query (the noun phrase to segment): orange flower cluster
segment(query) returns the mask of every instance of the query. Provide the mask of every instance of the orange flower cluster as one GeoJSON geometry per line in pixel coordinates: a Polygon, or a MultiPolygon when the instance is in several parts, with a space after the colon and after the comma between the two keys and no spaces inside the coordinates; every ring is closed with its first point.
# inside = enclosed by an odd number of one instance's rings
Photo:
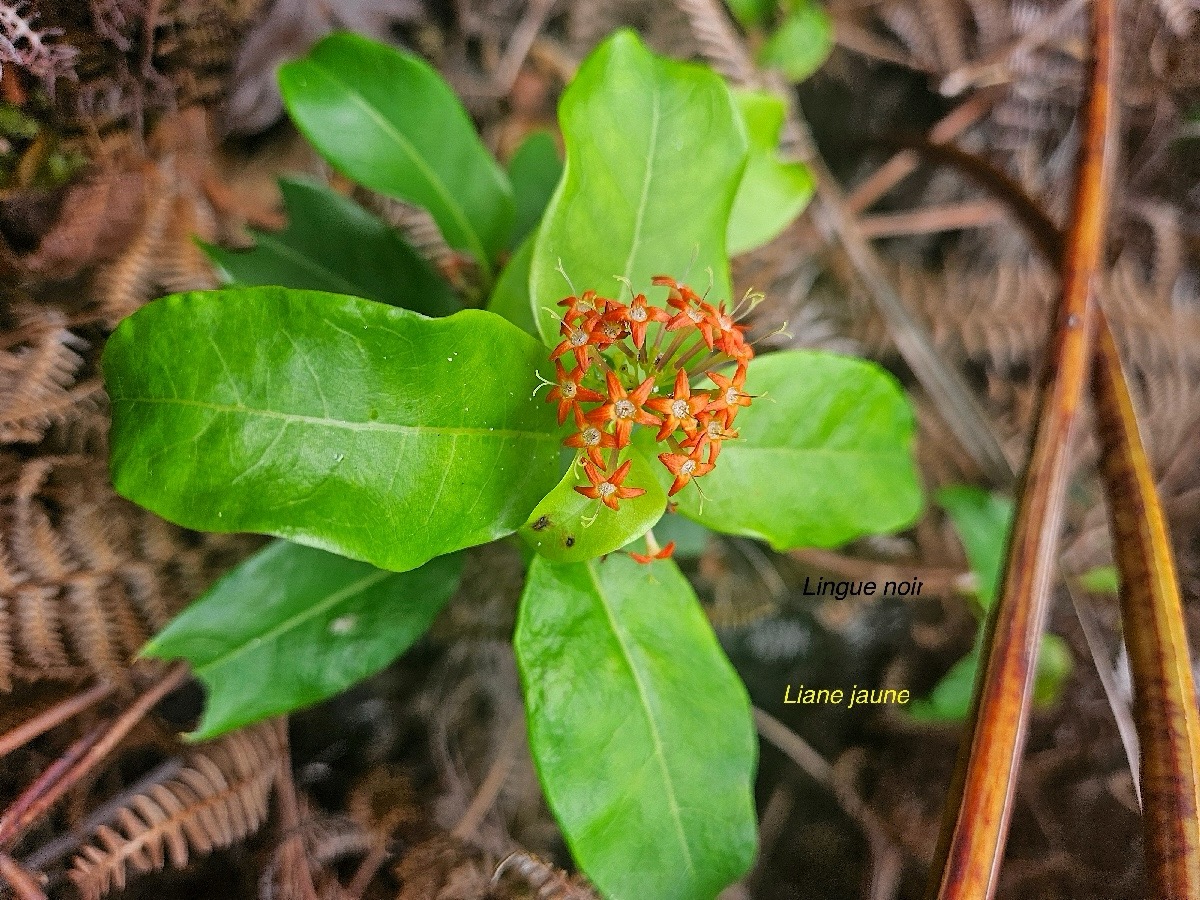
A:
{"type": "Polygon", "coordinates": [[[600,296],[592,290],[562,300],[561,342],[551,353],[557,379],[546,400],[557,403],[559,425],[572,418],[577,429],[563,444],[580,451],[589,485],[574,489],[616,511],[620,500],[641,496],[645,489],[623,485],[632,462],[618,463],[621,449],[629,445],[636,424],[656,428],[656,439],[671,448],[657,457],[674,477],[669,496],[714,469],[723,441],[738,437],[733,425],[738,411],[753,400],[743,389],[748,364],[754,353],[732,311],[708,303],[690,288],[667,276],[654,276],[652,284],[668,287],[667,309],[651,305],[641,293],[627,303],[600,296]],[[719,389],[712,392],[691,390],[691,380],[704,372],[719,389]],[[712,370],[732,362],[737,365],[731,377],[712,370]],[[649,343],[651,324],[657,325],[653,346],[649,343]],[[569,370],[563,360],[575,363],[569,370]],[[670,385],[670,394],[659,394],[670,385]]]}

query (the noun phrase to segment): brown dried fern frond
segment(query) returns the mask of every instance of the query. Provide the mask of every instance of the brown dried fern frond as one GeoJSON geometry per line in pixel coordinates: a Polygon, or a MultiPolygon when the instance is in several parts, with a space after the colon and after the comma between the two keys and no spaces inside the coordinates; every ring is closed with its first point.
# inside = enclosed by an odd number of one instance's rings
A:
{"type": "Polygon", "coordinates": [[[535,891],[537,900],[598,900],[598,894],[578,876],[572,876],[556,866],[528,853],[514,853],[500,863],[493,876],[493,883],[499,883],[507,876],[523,883],[535,891]]]}
{"type": "Polygon", "coordinates": [[[58,679],[90,674],[112,682],[126,680],[129,661],[150,637],[253,545],[248,539],[190,534],[113,495],[103,459],[85,456],[44,456],[27,459],[12,453],[0,455],[0,690],[9,690],[13,680],[58,679]]]}
{"type": "MultiPolygon", "coordinates": [[[[907,305],[931,331],[938,351],[954,364],[974,364],[1002,373],[1039,365],[1056,289],[1055,276],[1040,265],[1027,263],[1000,263],[991,271],[974,270],[959,259],[950,259],[940,272],[896,266],[890,276],[907,305]]],[[[1143,277],[1132,262],[1120,261],[1108,274],[1102,286],[1105,307],[1124,356],[1136,372],[1149,378],[1174,372],[1200,373],[1200,314],[1192,307],[1171,304],[1159,286],[1143,277]]],[[[849,335],[859,341],[869,355],[889,358],[894,352],[886,327],[865,300],[856,297],[845,311],[849,335]]]]}
{"type": "Polygon", "coordinates": [[[86,342],[66,328],[65,317],[56,310],[22,306],[10,311],[12,323],[8,338],[0,337],[0,444],[37,441],[51,423],[62,420],[71,406],[94,395],[99,389],[98,384],[74,385],[76,374],[83,365],[86,342]]]}
{"type": "Polygon", "coordinates": [[[189,753],[179,774],[136,798],[116,814],[114,826],[102,826],[73,861],[70,877],[85,900],[96,900],[113,890],[124,888],[129,872],[142,873],[161,870],[168,864],[182,869],[192,855],[204,855],[244,839],[258,829],[266,819],[271,788],[280,766],[288,763],[275,722],[264,722],[224,736],[189,753]]]}

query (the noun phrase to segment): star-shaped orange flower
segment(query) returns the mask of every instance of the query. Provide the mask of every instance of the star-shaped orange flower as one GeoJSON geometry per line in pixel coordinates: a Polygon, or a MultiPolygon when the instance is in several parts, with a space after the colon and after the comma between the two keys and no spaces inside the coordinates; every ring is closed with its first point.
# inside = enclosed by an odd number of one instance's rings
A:
{"type": "Polygon", "coordinates": [[[739,364],[732,379],[715,372],[706,372],[707,376],[719,387],[719,391],[707,407],[709,413],[720,413],[725,427],[730,427],[740,407],[749,407],[753,398],[743,391],[747,370],[745,364],[739,364]]]}
{"type": "Polygon", "coordinates": [[[630,469],[632,460],[626,460],[612,475],[608,475],[600,468],[588,461],[584,463],[585,472],[591,484],[585,487],[577,485],[574,490],[590,499],[597,499],[616,512],[620,500],[635,498],[646,493],[645,489],[621,486],[630,469]]]}
{"type": "Polygon", "coordinates": [[[708,406],[711,399],[709,395],[703,392],[692,394],[685,369],[678,369],[673,393],[670,397],[656,398],[648,401],[645,406],[665,416],[655,440],[663,441],[678,428],[682,427],[689,436],[694,433],[697,424],[695,418],[696,414],[708,406]]]}
{"type": "Polygon", "coordinates": [[[577,419],[580,430],[563,441],[564,445],[571,448],[584,450],[589,460],[597,466],[603,466],[602,449],[617,448],[617,441],[613,434],[603,431],[600,427],[577,419]]]}
{"type": "Polygon", "coordinates": [[[605,372],[608,395],[605,403],[588,413],[586,417],[587,421],[595,425],[601,425],[613,421],[617,446],[623,447],[628,444],[634,423],[657,426],[661,424],[658,418],[645,411],[644,407],[654,386],[654,377],[648,377],[631,393],[627,391],[612,370],[605,372]]]}
{"type": "Polygon", "coordinates": [[[713,464],[703,462],[701,458],[701,449],[698,445],[688,455],[666,453],[660,454],[658,458],[676,478],[668,492],[668,496],[672,496],[677,493],[694,478],[703,476],[713,469],[713,464]]]}
{"type": "Polygon", "coordinates": [[[587,371],[585,367],[577,367],[568,374],[560,360],[554,360],[556,375],[556,383],[547,396],[547,402],[558,402],[557,418],[559,426],[564,424],[570,412],[581,402],[602,402],[605,396],[580,384],[587,371]]]}

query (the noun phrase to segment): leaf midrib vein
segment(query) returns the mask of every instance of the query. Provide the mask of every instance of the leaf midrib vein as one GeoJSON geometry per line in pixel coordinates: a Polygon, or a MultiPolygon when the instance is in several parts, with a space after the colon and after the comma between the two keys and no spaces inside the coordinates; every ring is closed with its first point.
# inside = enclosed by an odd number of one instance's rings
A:
{"type": "Polygon", "coordinates": [[[252,648],[272,640],[281,634],[291,630],[303,622],[339,603],[347,598],[363,592],[396,573],[382,570],[376,570],[363,578],[329,595],[323,600],[308,607],[301,612],[287,618],[265,632],[247,636],[243,643],[224,654],[208,662],[194,668],[194,672],[198,675],[238,657],[252,648]]]}
{"type": "Polygon", "coordinates": [[[647,159],[647,165],[636,215],[630,249],[623,271],[624,280],[623,284],[628,284],[632,276],[633,263],[639,248],[645,215],[649,202],[650,187],[653,177],[661,113],[660,91],[656,88],[653,94],[652,103],[651,126],[647,159]]]}
{"type": "Polygon", "coordinates": [[[363,289],[341,274],[319,263],[311,257],[299,251],[270,234],[262,233],[257,236],[256,249],[268,249],[298,268],[305,270],[322,280],[341,288],[341,293],[357,297],[363,297],[363,289]]]}
{"type": "Polygon", "coordinates": [[[220,413],[244,414],[248,416],[280,420],[286,422],[342,429],[352,431],[412,434],[432,433],[441,435],[466,436],[522,437],[542,441],[555,441],[555,435],[546,432],[512,429],[458,426],[407,425],[382,422],[357,422],[247,407],[239,405],[220,404],[179,398],[117,397],[116,402],[182,406],[209,410],[220,413]]]}
{"type": "Polygon", "coordinates": [[[386,133],[392,136],[405,154],[430,184],[466,237],[482,267],[487,268],[490,263],[481,239],[453,197],[446,189],[439,176],[416,151],[409,139],[379,112],[351,85],[342,80],[331,69],[325,69],[326,76],[341,87],[358,107],[386,133]]]}
{"type": "Polygon", "coordinates": [[[639,673],[634,664],[632,655],[614,618],[592,562],[586,565],[586,569],[614,635],[620,647],[623,659],[637,688],[654,746],[654,753],[663,777],[670,811],[680,842],[689,873],[695,875],[695,865],[683,825],[673,780],[666,765],[665,752],[657,724],[651,714],[649,699],[639,673]]]}

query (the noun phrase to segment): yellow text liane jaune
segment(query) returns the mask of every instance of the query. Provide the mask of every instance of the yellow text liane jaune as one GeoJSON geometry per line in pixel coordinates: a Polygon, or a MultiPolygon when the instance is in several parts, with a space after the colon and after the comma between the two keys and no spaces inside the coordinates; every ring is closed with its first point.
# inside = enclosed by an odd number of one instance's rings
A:
{"type": "Polygon", "coordinates": [[[910,690],[859,688],[856,683],[851,689],[806,688],[803,684],[795,687],[789,684],[785,688],[783,703],[790,705],[845,705],[848,710],[860,706],[895,704],[907,704],[910,699],[910,690]]]}

